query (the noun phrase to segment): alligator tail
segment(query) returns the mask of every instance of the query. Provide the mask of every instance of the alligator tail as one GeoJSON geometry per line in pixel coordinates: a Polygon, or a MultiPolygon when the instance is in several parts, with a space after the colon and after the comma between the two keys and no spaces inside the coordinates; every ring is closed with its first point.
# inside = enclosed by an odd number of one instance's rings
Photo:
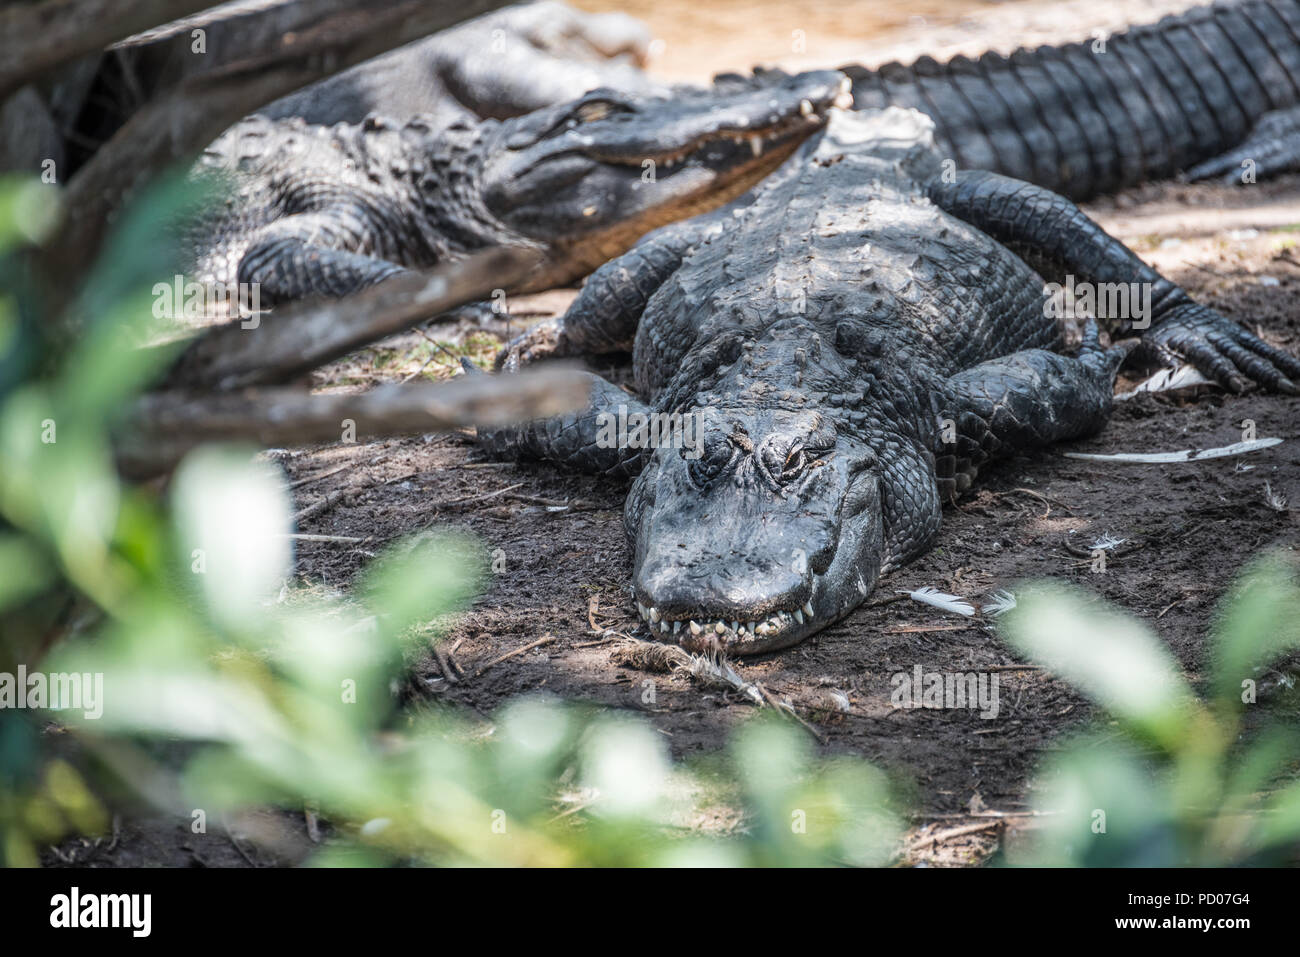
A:
{"type": "Polygon", "coordinates": [[[1265,113],[1300,105],[1300,0],[1244,0],[1199,8],[1118,34],[1065,45],[1021,49],[1008,56],[992,53],[973,59],[960,55],[944,65],[927,56],[910,65],[891,63],[874,70],[842,68],[852,78],[856,108],[865,109],[894,105],[917,108],[936,119],[938,145],[961,168],[991,170],[1035,183],[1079,200],[1185,170],[1239,145],[1265,113]]]}

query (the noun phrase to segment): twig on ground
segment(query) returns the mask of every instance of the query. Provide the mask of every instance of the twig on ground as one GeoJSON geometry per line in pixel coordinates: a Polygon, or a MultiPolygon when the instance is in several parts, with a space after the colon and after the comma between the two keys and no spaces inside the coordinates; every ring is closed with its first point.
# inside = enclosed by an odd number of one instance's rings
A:
{"type": "Polygon", "coordinates": [[[773,694],[760,684],[755,685],[766,701],[781,714],[794,720],[812,735],[821,744],[825,744],[825,737],[820,731],[801,717],[795,710],[793,706],[779,700],[773,694]]]}
{"type": "Polygon", "coordinates": [[[295,527],[299,525],[308,519],[318,515],[332,508],[345,499],[358,494],[360,490],[348,487],[334,490],[324,497],[309,505],[294,514],[292,520],[295,527]]]}
{"type": "Polygon", "coordinates": [[[900,626],[884,629],[882,634],[900,634],[957,631],[979,626],[983,623],[973,620],[965,623],[906,626],[900,626]]]}
{"type": "Polygon", "coordinates": [[[1006,822],[1002,818],[949,829],[927,837],[909,846],[909,852],[914,852],[931,845],[989,830],[1003,827],[1006,822]]]}
{"type": "Polygon", "coordinates": [[[440,503],[433,503],[432,507],[439,511],[474,504],[500,496],[520,487],[524,484],[523,482],[487,493],[462,498],[440,503]]]}
{"type": "Polygon", "coordinates": [[[556,641],[556,636],[548,635],[500,656],[479,667],[471,676],[476,679],[489,669],[503,662],[541,646],[548,645],[556,641]]]}

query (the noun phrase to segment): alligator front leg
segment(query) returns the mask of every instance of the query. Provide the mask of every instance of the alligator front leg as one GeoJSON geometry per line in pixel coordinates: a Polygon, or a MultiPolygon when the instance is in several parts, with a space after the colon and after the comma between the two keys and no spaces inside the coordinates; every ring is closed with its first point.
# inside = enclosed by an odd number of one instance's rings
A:
{"type": "Polygon", "coordinates": [[[1068,199],[1043,188],[990,172],[959,172],[952,183],[936,178],[925,185],[931,200],[951,214],[971,224],[1003,243],[1049,280],[1064,280],[1069,276],[1098,288],[1103,284],[1121,284],[1150,293],[1150,314],[1113,317],[1112,330],[1140,333],[1144,357],[1166,364],[1188,361],[1204,374],[1231,391],[1242,392],[1252,381],[1273,390],[1293,394],[1300,392],[1293,380],[1300,377],[1300,360],[1266,343],[1208,307],[1195,302],[1184,290],[1152,269],[1122,243],[1108,234],[1068,199]]]}
{"type": "Polygon", "coordinates": [[[368,238],[359,220],[327,212],[312,212],[285,217],[263,228],[242,256],[236,277],[242,283],[257,283],[263,302],[286,302],[317,295],[339,298],[376,284],[404,271],[401,265],[357,251],[367,247],[368,238]]]}
{"type": "Polygon", "coordinates": [[[1186,172],[1186,178],[1191,181],[1215,179],[1227,184],[1249,184],[1265,178],[1300,169],[1300,106],[1269,112],[1261,118],[1245,141],[1223,154],[1191,167],[1186,172]]]}
{"type": "Polygon", "coordinates": [[[498,356],[495,367],[509,371],[541,359],[631,351],[641,316],[652,295],[679,267],[690,248],[720,231],[721,219],[713,214],[669,226],[649,234],[628,252],[600,267],[591,275],[564,315],[536,324],[510,342],[498,356]]]}
{"type": "MultiPolygon", "coordinates": [[[[648,421],[636,417],[652,414],[649,406],[597,375],[588,374],[591,384],[590,398],[587,407],[576,412],[498,429],[478,429],[478,443],[493,457],[531,459],[555,462],[581,472],[628,477],[637,475],[653,449],[641,447],[642,443],[636,438],[639,423],[648,421]]],[[[461,361],[466,374],[484,374],[465,359],[461,361]]]]}
{"type": "Polygon", "coordinates": [[[1018,450],[1045,447],[1059,441],[1089,435],[1103,428],[1112,409],[1114,377],[1129,348],[1122,346],[1102,349],[1096,322],[1089,319],[1078,355],[1070,357],[1042,349],[1026,350],[979,364],[950,377],[941,404],[936,445],[936,474],[941,494],[950,501],[969,488],[982,465],[993,457],[1018,450]]]}

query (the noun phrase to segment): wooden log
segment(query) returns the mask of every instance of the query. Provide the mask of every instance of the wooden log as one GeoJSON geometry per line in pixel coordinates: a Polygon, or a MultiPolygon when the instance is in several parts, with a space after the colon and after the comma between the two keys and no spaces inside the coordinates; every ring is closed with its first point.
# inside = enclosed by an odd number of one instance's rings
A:
{"type": "Polygon", "coordinates": [[[500,246],[433,269],[398,276],[345,299],[302,304],[261,316],[256,326],[248,329],[253,319],[235,320],[204,333],[181,355],[168,374],[168,388],[226,390],[250,386],[283,384],[314,368],[372,342],[467,303],[488,299],[495,289],[509,289],[525,277],[542,259],[541,251],[500,246]]]}
{"type": "Polygon", "coordinates": [[[556,364],[515,375],[460,376],[448,382],[387,385],[360,394],[314,394],[295,388],[253,389],[212,394],[154,392],[137,399],[115,436],[115,451],[120,472],[130,479],[146,479],[172,469],[189,450],[202,443],[216,441],[248,441],[272,447],[337,442],[347,433],[360,442],[390,436],[454,430],[474,426],[492,427],[565,413],[581,407],[589,400],[589,377],[575,369],[556,364]]]}
{"type": "Polygon", "coordinates": [[[40,0],[33,3],[13,3],[0,10],[0,101],[30,80],[65,62],[98,50],[138,32],[187,15],[213,5],[213,0],[40,0]]]}

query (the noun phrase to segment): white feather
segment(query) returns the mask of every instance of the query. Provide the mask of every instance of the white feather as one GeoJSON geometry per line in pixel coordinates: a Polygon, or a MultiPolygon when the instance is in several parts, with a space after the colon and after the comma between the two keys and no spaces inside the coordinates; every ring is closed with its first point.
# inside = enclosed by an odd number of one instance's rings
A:
{"type": "Polygon", "coordinates": [[[1131,391],[1115,394],[1115,400],[1120,401],[1130,399],[1141,393],[1170,391],[1207,384],[1214,385],[1215,383],[1200,373],[1193,365],[1183,365],[1176,368],[1164,368],[1139,384],[1131,391]]]}
{"type": "Polygon", "coordinates": [[[997,617],[1017,607],[1017,601],[1014,594],[1005,590],[1000,590],[992,595],[980,608],[981,614],[997,617]]]}
{"type": "Polygon", "coordinates": [[[1126,463],[1155,464],[1196,461],[1238,455],[1256,451],[1280,444],[1283,439],[1273,437],[1235,443],[1224,447],[1207,449],[1160,453],[1126,453],[1104,454],[1069,452],[1064,453],[1065,457],[1094,461],[1105,461],[1126,463]]]}
{"type": "Polygon", "coordinates": [[[910,592],[904,591],[900,592],[908,595],[912,600],[950,612],[968,617],[973,617],[975,613],[974,607],[968,602],[957,596],[941,592],[930,586],[926,586],[910,592]]]}

